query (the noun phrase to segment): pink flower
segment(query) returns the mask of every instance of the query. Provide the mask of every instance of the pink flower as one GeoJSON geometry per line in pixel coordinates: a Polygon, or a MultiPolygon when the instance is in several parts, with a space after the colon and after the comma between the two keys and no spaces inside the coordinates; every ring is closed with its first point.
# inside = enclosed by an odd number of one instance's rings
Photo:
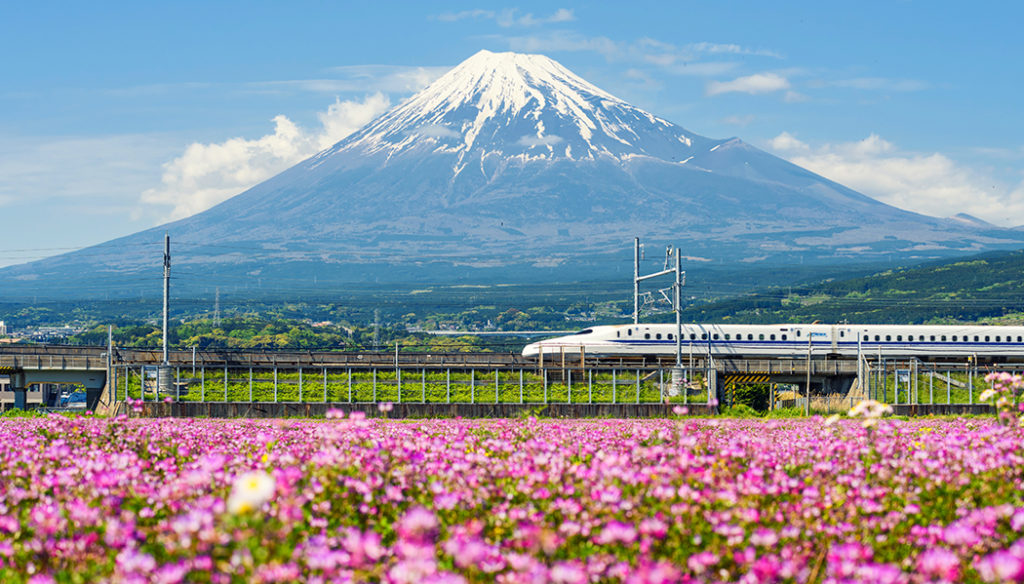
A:
{"type": "Polygon", "coordinates": [[[1005,551],[997,551],[983,558],[977,562],[976,567],[978,573],[985,582],[1002,582],[1019,581],[1024,569],[1024,563],[1021,559],[1009,552],[1005,551]]]}
{"type": "Polygon", "coordinates": [[[407,538],[423,538],[432,536],[438,525],[436,516],[430,511],[424,507],[420,506],[416,506],[408,510],[403,517],[399,520],[398,529],[399,534],[407,538]]]}
{"type": "Polygon", "coordinates": [[[688,559],[687,564],[690,570],[699,575],[707,571],[707,569],[718,563],[719,559],[717,555],[709,551],[704,551],[693,555],[688,559]]]}
{"type": "Polygon", "coordinates": [[[576,562],[568,562],[564,561],[557,563],[551,567],[548,576],[551,582],[562,584],[585,584],[588,580],[588,576],[585,570],[576,562]]]}
{"type": "Polygon", "coordinates": [[[918,558],[917,563],[918,571],[927,576],[946,581],[955,581],[959,579],[960,564],[960,560],[958,556],[947,549],[941,548],[935,548],[923,552],[918,558]]]}
{"type": "Polygon", "coordinates": [[[612,521],[607,524],[596,539],[599,544],[611,544],[616,543],[631,544],[636,540],[637,534],[637,530],[631,525],[616,521],[612,521]]]}

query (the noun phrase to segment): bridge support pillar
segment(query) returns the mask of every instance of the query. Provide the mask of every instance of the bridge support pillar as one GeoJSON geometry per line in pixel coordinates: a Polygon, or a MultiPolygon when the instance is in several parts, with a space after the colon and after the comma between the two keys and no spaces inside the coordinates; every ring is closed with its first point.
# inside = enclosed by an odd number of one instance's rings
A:
{"type": "Polygon", "coordinates": [[[711,368],[708,372],[709,401],[716,406],[716,413],[720,411],[720,406],[721,402],[724,397],[724,383],[722,383],[722,376],[715,368],[711,368]]]}
{"type": "Polygon", "coordinates": [[[14,394],[13,408],[23,410],[27,410],[27,387],[25,375],[23,372],[16,372],[10,376],[11,389],[14,394]]]}

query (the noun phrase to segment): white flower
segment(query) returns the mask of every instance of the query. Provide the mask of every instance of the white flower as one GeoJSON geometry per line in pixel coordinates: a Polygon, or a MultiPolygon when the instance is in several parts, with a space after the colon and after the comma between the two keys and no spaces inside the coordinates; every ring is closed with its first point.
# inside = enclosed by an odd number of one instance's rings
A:
{"type": "Polygon", "coordinates": [[[847,416],[854,417],[860,417],[868,419],[876,419],[893,412],[892,406],[873,400],[863,400],[850,409],[847,416]]]}
{"type": "Polygon", "coordinates": [[[276,480],[267,473],[259,471],[252,471],[239,476],[235,481],[227,502],[227,511],[233,514],[247,513],[258,508],[273,497],[276,487],[276,480]]]}
{"type": "Polygon", "coordinates": [[[998,392],[993,389],[987,389],[980,394],[979,399],[980,401],[984,402],[989,400],[996,396],[998,392]]]}
{"type": "Polygon", "coordinates": [[[824,426],[831,426],[837,423],[840,418],[840,414],[834,414],[824,419],[824,426]]]}

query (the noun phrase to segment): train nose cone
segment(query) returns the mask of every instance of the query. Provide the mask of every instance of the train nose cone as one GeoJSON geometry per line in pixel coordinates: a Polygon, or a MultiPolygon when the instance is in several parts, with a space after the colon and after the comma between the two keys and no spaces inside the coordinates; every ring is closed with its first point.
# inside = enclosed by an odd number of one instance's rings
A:
{"type": "Polygon", "coordinates": [[[540,349],[540,342],[534,342],[536,343],[531,343],[525,346],[522,352],[522,356],[525,358],[535,358],[539,355],[540,349]]]}

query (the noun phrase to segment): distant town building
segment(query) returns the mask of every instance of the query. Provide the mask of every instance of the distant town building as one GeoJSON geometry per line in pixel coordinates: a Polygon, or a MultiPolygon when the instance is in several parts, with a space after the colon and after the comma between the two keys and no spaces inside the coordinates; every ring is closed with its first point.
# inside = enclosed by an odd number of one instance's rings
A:
{"type": "Polygon", "coordinates": [[[0,321],[0,336],[8,335],[7,334],[7,328],[4,322],[5,321],[0,321]]]}

